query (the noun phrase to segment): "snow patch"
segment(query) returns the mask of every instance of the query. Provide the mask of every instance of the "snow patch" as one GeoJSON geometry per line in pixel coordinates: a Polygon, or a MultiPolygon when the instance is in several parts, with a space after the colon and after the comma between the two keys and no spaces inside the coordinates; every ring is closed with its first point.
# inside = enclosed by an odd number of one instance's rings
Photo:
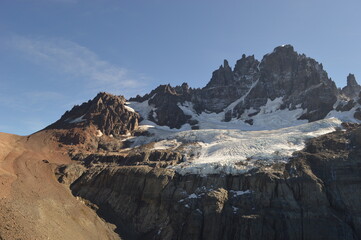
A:
{"type": "Polygon", "coordinates": [[[200,198],[200,196],[199,196],[194,193],[188,196],[189,199],[193,199],[200,198]]]}
{"type": "Polygon", "coordinates": [[[132,108],[134,110],[140,114],[144,119],[147,119],[149,115],[149,113],[153,110],[155,110],[155,107],[150,105],[149,104],[149,100],[145,100],[147,101],[139,102],[128,102],[128,107],[132,108]]]}
{"type": "Polygon", "coordinates": [[[327,118],[337,118],[344,122],[348,122],[361,123],[361,121],[358,120],[354,118],[355,111],[361,106],[357,105],[356,106],[351,109],[352,110],[341,112],[343,111],[339,111],[333,110],[331,112],[330,111],[326,117],[327,118]]]}
{"type": "Polygon", "coordinates": [[[240,103],[244,101],[244,99],[248,96],[251,91],[257,84],[259,80],[258,80],[254,82],[250,88],[247,93],[246,93],[239,99],[230,104],[223,112],[225,113],[230,110],[233,110],[235,106],[236,106],[240,103]]]}
{"type": "MultiPolygon", "coordinates": [[[[162,133],[162,131],[173,132],[183,131],[187,130],[191,130],[191,126],[189,124],[185,124],[179,129],[173,128],[172,130],[170,127],[166,126],[161,126],[149,120],[148,121],[148,117],[152,111],[152,117],[157,120],[157,115],[155,111],[156,109],[153,105],[149,105],[148,100],[145,101],[140,103],[138,102],[128,102],[130,107],[140,114],[141,117],[143,117],[143,119],[139,124],[141,128],[142,126],[144,130],[148,130],[152,133],[158,132],[159,129],[162,133]]],[[[157,94],[155,94],[151,97],[153,97],[157,94]]]]}
{"type": "Polygon", "coordinates": [[[79,123],[87,120],[82,118],[86,115],[83,115],[79,117],[72,120],[67,120],[69,119],[65,120],[72,124],[73,123],[79,123]]]}
{"type": "MultiPolygon", "coordinates": [[[[266,130],[270,130],[299,125],[308,122],[307,120],[297,120],[308,109],[303,109],[298,104],[294,110],[285,109],[281,110],[280,108],[283,103],[282,97],[276,98],[274,100],[268,99],[267,103],[259,109],[247,109],[238,120],[234,118],[227,122],[224,121],[225,114],[229,111],[233,111],[234,107],[241,103],[248,94],[247,92],[244,96],[232,103],[221,112],[219,114],[215,113],[203,112],[199,114],[194,110],[193,103],[191,102],[178,103],[178,105],[185,114],[191,116],[191,119],[197,120],[199,129],[237,129],[249,131],[266,130]],[[252,119],[253,122],[252,126],[244,121],[249,120],[252,119]]],[[[151,113],[153,118],[157,120],[156,109],[154,106],[150,105],[148,100],[140,103],[138,102],[128,102],[128,105],[142,116],[144,120],[139,125],[149,125],[155,130],[160,130],[176,132],[191,130],[191,127],[188,123],[183,125],[180,129],[172,129],[167,126],[160,126],[148,119],[151,113]]],[[[258,82],[256,81],[250,89],[258,82]]]]}
{"type": "Polygon", "coordinates": [[[180,143],[175,140],[161,140],[163,141],[156,142],[154,145],[153,149],[155,150],[159,150],[174,149],[181,145],[181,143],[180,143]]]}
{"type": "Polygon", "coordinates": [[[240,209],[234,206],[232,206],[233,212],[234,213],[238,213],[236,212],[240,209]]]}
{"type": "Polygon", "coordinates": [[[153,119],[157,121],[157,114],[155,110],[156,110],[156,108],[152,111],[152,115],[153,119]]]}
{"type": "Polygon", "coordinates": [[[286,109],[280,110],[280,106],[283,104],[282,97],[280,97],[273,100],[268,99],[267,103],[258,110],[252,108],[246,110],[240,119],[232,119],[228,122],[224,122],[224,116],[226,112],[232,109],[244,99],[242,98],[229,105],[222,113],[209,113],[203,112],[199,114],[196,113],[191,102],[186,102],[178,105],[186,115],[190,115],[193,120],[197,120],[200,129],[236,129],[248,131],[271,130],[300,125],[309,122],[306,120],[298,120],[298,118],[307,110],[300,108],[293,110],[286,109]],[[249,119],[253,119],[253,125],[243,122],[249,119]],[[260,112],[256,115],[251,117],[248,116],[260,112]]]}
{"type": "Polygon", "coordinates": [[[236,196],[246,195],[244,194],[249,194],[252,192],[250,190],[242,191],[238,191],[230,190],[229,192],[233,194],[234,198],[236,196]]]}

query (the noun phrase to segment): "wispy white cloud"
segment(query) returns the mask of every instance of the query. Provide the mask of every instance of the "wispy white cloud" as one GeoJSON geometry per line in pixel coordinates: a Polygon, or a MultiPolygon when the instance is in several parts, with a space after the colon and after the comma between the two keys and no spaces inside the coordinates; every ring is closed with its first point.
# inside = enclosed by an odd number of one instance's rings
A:
{"type": "Polygon", "coordinates": [[[105,60],[89,49],[81,45],[71,41],[60,39],[37,37],[27,37],[15,35],[0,37],[0,48],[8,50],[16,58],[20,58],[20,70],[25,58],[25,74],[15,81],[0,88],[0,107],[6,115],[0,121],[0,131],[11,132],[21,134],[28,134],[44,127],[59,118],[65,110],[69,110],[73,105],[81,103],[95,96],[95,92],[106,91],[116,94],[123,94],[127,97],[142,93],[147,84],[147,78],[139,74],[105,60]],[[34,72],[43,71],[42,74],[26,76],[27,69],[32,69],[32,64],[36,64],[42,67],[34,69],[34,72]],[[8,126],[8,122],[13,123],[8,126]]]}
{"type": "Polygon", "coordinates": [[[107,61],[103,60],[96,54],[87,48],[71,41],[58,39],[31,38],[16,36],[14,36],[10,44],[23,53],[32,61],[42,65],[50,67],[57,71],[64,72],[85,81],[88,87],[101,90],[110,89],[114,91],[127,89],[138,88],[144,85],[144,80],[139,77],[141,79],[134,79],[127,69],[114,65],[107,61]]]}

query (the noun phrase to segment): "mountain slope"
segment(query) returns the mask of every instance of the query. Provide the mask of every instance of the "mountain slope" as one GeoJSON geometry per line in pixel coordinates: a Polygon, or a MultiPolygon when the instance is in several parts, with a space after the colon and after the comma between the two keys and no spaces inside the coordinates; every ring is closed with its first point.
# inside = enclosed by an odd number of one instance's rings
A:
{"type": "Polygon", "coordinates": [[[67,188],[58,183],[54,175],[54,169],[60,164],[69,164],[71,161],[66,153],[65,149],[59,149],[56,142],[52,141],[50,135],[46,132],[41,132],[34,135],[23,137],[0,133],[0,182],[1,186],[0,205],[0,239],[104,239],[119,239],[112,229],[91,210],[80,201],[73,197],[67,188]]]}

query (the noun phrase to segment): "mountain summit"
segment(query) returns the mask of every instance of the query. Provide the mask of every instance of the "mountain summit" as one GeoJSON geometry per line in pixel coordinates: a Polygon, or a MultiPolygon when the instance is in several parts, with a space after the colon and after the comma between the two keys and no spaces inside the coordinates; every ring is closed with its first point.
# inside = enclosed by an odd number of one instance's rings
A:
{"type": "MultiPolygon", "coordinates": [[[[279,127],[284,127],[293,125],[304,120],[311,122],[335,115],[334,110],[339,110],[352,99],[357,99],[361,88],[357,83],[353,75],[348,76],[347,86],[341,90],[337,89],[336,85],[328,76],[322,65],[315,60],[302,54],[297,53],[291,45],[284,45],[275,48],[273,52],[265,55],[260,62],[253,56],[242,55],[242,58],[237,61],[233,70],[226,59],[218,69],[213,72],[210,80],[206,86],[200,89],[191,89],[185,83],[181,86],[172,87],[168,85],[162,85],[144,96],[130,99],[133,108],[139,111],[143,118],[162,126],[167,126],[171,128],[179,128],[188,124],[194,129],[199,127],[199,115],[213,114],[221,122],[233,122],[237,121],[242,124],[254,125],[255,129],[259,128],[260,120],[276,112],[287,116],[279,127]],[[149,111],[144,111],[146,105],[149,111]]],[[[351,108],[354,114],[359,110],[354,103],[351,108]]]]}
{"type": "Polygon", "coordinates": [[[67,129],[77,127],[86,127],[95,126],[102,134],[111,135],[123,135],[128,133],[137,128],[139,119],[139,114],[135,113],[133,109],[131,109],[125,105],[126,99],[122,96],[116,96],[105,92],[101,92],[93,99],[80,105],[74,106],[71,110],[66,112],[57,122],[47,127],[47,129],[67,129]]]}

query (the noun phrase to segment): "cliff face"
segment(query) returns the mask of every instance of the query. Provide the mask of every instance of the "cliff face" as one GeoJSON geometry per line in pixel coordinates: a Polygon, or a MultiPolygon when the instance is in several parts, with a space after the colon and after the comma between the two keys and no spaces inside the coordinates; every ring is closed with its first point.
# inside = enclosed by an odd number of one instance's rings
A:
{"type": "Polygon", "coordinates": [[[322,65],[318,63],[313,59],[309,58],[304,55],[300,55],[294,51],[293,47],[289,45],[278,47],[271,53],[265,56],[260,65],[260,76],[256,85],[239,105],[234,108],[239,116],[247,109],[253,108],[258,110],[259,108],[267,103],[268,99],[273,99],[281,97],[283,102],[281,108],[295,109],[298,105],[303,109],[308,109],[299,119],[306,119],[310,121],[315,121],[323,118],[333,109],[333,105],[336,101],[338,92],[335,83],[327,77],[327,73],[323,70],[322,65]]]}
{"type": "MultiPolygon", "coordinates": [[[[99,159],[96,163],[90,163],[84,173],[70,186],[73,194],[88,200],[99,207],[98,214],[117,225],[117,231],[126,239],[357,239],[361,237],[360,199],[361,191],[359,187],[361,183],[361,128],[354,126],[348,126],[346,131],[338,131],[310,140],[304,150],[299,152],[287,163],[281,163],[255,169],[244,174],[234,175],[179,175],[172,170],[161,167],[141,166],[125,166],[121,163],[124,159],[112,164],[101,165],[99,159]]],[[[178,157],[175,161],[182,161],[178,157]]]]}
{"type": "Polygon", "coordinates": [[[233,71],[226,60],[224,60],[224,64],[217,70],[213,72],[210,82],[198,92],[194,94],[193,98],[196,103],[200,105],[202,109],[217,113],[222,111],[229,105],[236,100],[247,94],[247,93],[258,79],[260,74],[258,68],[259,62],[252,56],[247,57],[243,54],[242,59],[238,60],[233,71]]]}
{"type": "Polygon", "coordinates": [[[350,98],[350,99],[354,99],[358,97],[361,90],[361,86],[357,83],[355,76],[353,74],[349,74],[347,78],[347,84],[343,89],[342,87],[341,93],[350,98]]]}

